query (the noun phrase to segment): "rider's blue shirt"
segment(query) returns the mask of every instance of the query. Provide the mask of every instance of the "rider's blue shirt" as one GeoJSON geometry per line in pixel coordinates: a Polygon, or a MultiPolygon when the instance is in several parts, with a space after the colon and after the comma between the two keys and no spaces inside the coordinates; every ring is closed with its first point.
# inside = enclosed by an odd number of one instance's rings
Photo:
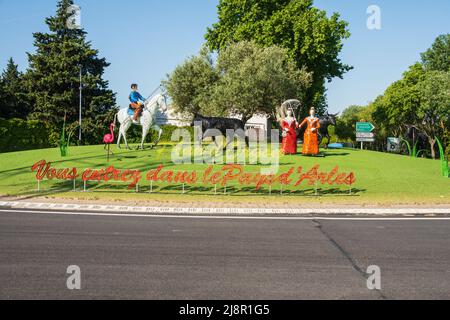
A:
{"type": "Polygon", "coordinates": [[[141,95],[139,92],[135,91],[131,92],[131,93],[129,97],[130,102],[135,103],[139,102],[140,101],[145,102],[145,100],[141,95]]]}

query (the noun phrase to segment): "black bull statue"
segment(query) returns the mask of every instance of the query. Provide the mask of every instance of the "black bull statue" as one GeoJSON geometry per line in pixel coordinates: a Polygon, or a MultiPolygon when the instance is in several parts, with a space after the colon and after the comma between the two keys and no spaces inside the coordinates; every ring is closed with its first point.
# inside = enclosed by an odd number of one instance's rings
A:
{"type": "MultiPolygon", "coordinates": [[[[201,125],[202,132],[205,133],[209,130],[213,129],[217,130],[224,136],[228,138],[232,138],[227,136],[227,130],[234,130],[235,132],[239,130],[245,134],[245,123],[238,119],[233,119],[217,117],[205,117],[196,113],[193,120],[191,124],[192,127],[200,123],[201,125]]],[[[336,126],[337,118],[338,114],[327,114],[328,115],[319,118],[320,124],[321,126],[318,133],[319,137],[319,144],[321,144],[324,138],[328,138],[327,145],[329,145],[331,138],[328,130],[330,126],[336,126]]],[[[298,130],[298,136],[303,138],[304,134],[305,128],[298,130]]],[[[249,143],[248,136],[245,136],[245,141],[248,147],[249,143]]],[[[217,144],[215,136],[212,136],[213,141],[217,144]]],[[[232,141],[227,140],[227,147],[232,141]]]]}
{"type": "MultiPolygon", "coordinates": [[[[204,135],[209,130],[217,130],[225,137],[227,137],[227,143],[224,149],[231,143],[230,139],[235,137],[229,137],[227,134],[227,130],[233,130],[239,134],[245,135],[245,140],[247,147],[249,146],[249,141],[248,137],[245,133],[245,125],[243,121],[238,119],[234,119],[215,117],[205,117],[195,113],[193,121],[191,124],[192,127],[196,125],[201,124],[201,129],[204,135]]],[[[217,144],[215,135],[212,135],[211,137],[213,141],[217,144]]]]}

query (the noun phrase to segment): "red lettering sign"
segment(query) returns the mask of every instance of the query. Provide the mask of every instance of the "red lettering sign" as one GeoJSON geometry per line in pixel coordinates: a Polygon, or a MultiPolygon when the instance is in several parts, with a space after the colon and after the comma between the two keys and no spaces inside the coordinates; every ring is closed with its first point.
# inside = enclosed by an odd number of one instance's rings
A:
{"type": "Polygon", "coordinates": [[[51,168],[51,163],[44,160],[41,160],[31,167],[32,172],[36,172],[36,179],[41,181],[45,179],[52,180],[54,179],[59,180],[73,180],[78,177],[76,168],[56,169],[51,168]]]}
{"type": "MultiPolygon", "coordinates": [[[[286,186],[292,185],[298,187],[304,183],[308,185],[347,185],[352,186],[356,181],[356,177],[353,172],[349,173],[340,172],[338,165],[330,171],[320,171],[320,165],[315,166],[306,172],[303,167],[292,167],[286,172],[279,174],[262,175],[261,173],[250,173],[245,171],[243,165],[233,164],[229,164],[215,170],[214,166],[210,166],[205,170],[200,178],[196,171],[184,171],[176,172],[172,170],[168,170],[164,171],[164,166],[160,165],[155,169],[149,170],[145,176],[146,181],[163,182],[171,184],[186,184],[193,185],[198,183],[225,186],[234,183],[243,186],[253,186],[256,190],[260,190],[263,186],[271,186],[277,183],[286,186]]],[[[86,169],[82,172],[81,177],[82,181],[95,181],[99,182],[118,181],[128,183],[129,188],[135,187],[142,180],[142,173],[138,170],[120,170],[112,166],[107,168],[91,169],[86,169]]],[[[73,180],[80,177],[76,168],[68,168],[58,169],[52,168],[52,163],[41,160],[32,166],[31,170],[36,173],[36,179],[41,181],[45,179],[52,180],[73,180]]]]}

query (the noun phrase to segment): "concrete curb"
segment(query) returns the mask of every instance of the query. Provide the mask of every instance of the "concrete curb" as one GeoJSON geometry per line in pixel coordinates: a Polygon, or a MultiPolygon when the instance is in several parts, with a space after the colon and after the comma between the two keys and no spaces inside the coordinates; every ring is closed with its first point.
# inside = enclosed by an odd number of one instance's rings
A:
{"type": "Polygon", "coordinates": [[[159,207],[141,207],[127,206],[68,204],[48,203],[12,202],[0,202],[0,208],[6,208],[16,210],[24,209],[33,210],[56,210],[78,212],[119,213],[163,215],[230,215],[241,216],[245,215],[256,216],[305,216],[332,215],[369,216],[450,216],[450,208],[403,208],[399,209],[395,208],[363,208],[341,209],[327,209],[319,208],[315,209],[311,208],[305,209],[278,209],[260,208],[256,209],[242,208],[181,208],[159,207]]]}

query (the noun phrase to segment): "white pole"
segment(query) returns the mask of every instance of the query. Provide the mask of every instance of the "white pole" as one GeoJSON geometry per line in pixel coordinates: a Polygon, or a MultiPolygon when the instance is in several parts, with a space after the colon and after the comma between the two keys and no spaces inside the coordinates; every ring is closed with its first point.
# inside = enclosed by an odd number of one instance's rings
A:
{"type": "Polygon", "coordinates": [[[82,88],[83,90],[82,83],[82,68],[80,65],[80,71],[79,78],[80,82],[79,93],[79,141],[83,140],[82,139],[82,127],[81,129],[82,121],[82,88]]]}

